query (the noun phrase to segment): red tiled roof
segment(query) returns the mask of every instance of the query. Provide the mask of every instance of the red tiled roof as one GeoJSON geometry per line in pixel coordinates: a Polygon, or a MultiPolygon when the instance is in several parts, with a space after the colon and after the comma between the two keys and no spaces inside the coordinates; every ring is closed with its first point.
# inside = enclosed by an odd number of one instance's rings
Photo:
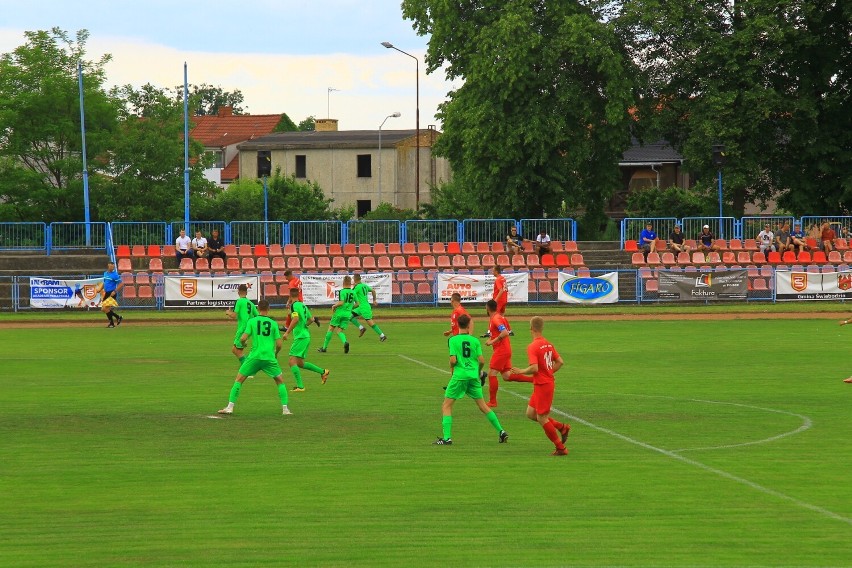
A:
{"type": "Polygon", "coordinates": [[[192,122],[195,126],[190,131],[191,138],[200,141],[205,147],[218,148],[246,141],[272,133],[281,119],[281,115],[232,115],[228,116],[192,116],[192,122]]]}
{"type": "Polygon", "coordinates": [[[223,183],[233,181],[237,179],[239,175],[239,153],[222,169],[220,179],[223,183]]]}

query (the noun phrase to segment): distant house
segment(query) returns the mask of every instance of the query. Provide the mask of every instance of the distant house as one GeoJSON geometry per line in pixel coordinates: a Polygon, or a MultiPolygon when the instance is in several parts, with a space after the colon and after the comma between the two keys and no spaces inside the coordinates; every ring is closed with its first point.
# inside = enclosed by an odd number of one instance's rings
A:
{"type": "Polygon", "coordinates": [[[239,178],[238,144],[273,133],[281,119],[281,115],[234,115],[232,106],[224,106],[219,108],[217,115],[201,116],[193,116],[191,121],[194,126],[190,132],[190,137],[202,143],[206,151],[215,157],[213,166],[205,171],[205,177],[223,187],[239,178]]]}
{"type": "Polygon", "coordinates": [[[607,213],[614,218],[623,217],[627,198],[630,192],[649,187],[667,188],[674,186],[685,188],[691,187],[694,183],[689,174],[683,167],[683,157],[664,140],[642,145],[638,140],[632,139],[632,146],[623,153],[619,166],[622,176],[622,182],[616,193],[611,199],[607,213]]]}
{"type": "Polygon", "coordinates": [[[279,168],[283,174],[318,183],[328,197],[333,198],[335,206],[353,205],[359,218],[373,209],[382,201],[401,208],[416,209],[418,203],[428,203],[430,199],[430,187],[450,180],[451,172],[447,159],[432,155],[431,148],[441,133],[431,128],[420,131],[420,175],[416,177],[417,130],[363,130],[343,131],[337,130],[337,119],[317,119],[315,131],[293,132],[280,132],[257,138],[239,144],[239,176],[243,178],[259,178],[270,174],[279,168]]]}

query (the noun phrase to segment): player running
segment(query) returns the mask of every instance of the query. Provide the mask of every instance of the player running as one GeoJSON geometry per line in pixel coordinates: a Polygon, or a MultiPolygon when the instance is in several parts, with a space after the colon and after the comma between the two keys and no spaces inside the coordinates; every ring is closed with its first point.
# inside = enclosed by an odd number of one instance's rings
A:
{"type": "Polygon", "coordinates": [[[498,433],[500,444],[508,441],[508,435],[502,427],[494,411],[483,400],[482,387],[478,379],[484,364],[484,360],[480,341],[469,334],[471,318],[467,315],[462,315],[458,318],[459,334],[449,337],[449,362],[453,372],[447,388],[442,406],[442,437],[437,438],[434,444],[439,445],[452,445],[452,409],[455,401],[462,398],[466,395],[473,399],[479,408],[498,433]]]}
{"type": "Polygon", "coordinates": [[[494,350],[489,365],[489,397],[488,406],[497,407],[497,393],[499,386],[497,376],[498,372],[504,379],[508,380],[511,373],[511,359],[512,353],[508,325],[504,316],[499,313],[497,303],[494,299],[486,301],[486,310],[489,317],[489,330],[486,345],[492,346],[494,350]]]}
{"type": "Polygon", "coordinates": [[[260,300],[257,307],[259,314],[246,322],[244,331],[239,338],[240,344],[244,344],[249,339],[251,343],[251,350],[248,356],[242,362],[230,392],[228,405],[217,413],[227,415],[233,414],[234,405],[238,399],[243,382],[248,378],[261,371],[272,377],[277,386],[280,400],[282,405],[282,415],[292,415],[288,407],[288,394],[286,386],[283,382],[282,371],[277,360],[277,355],[283,345],[278,323],[272,319],[268,317],[269,305],[268,300],[260,300]]]}
{"type": "MultiPolygon", "coordinates": [[[[289,290],[298,289],[298,302],[304,302],[303,298],[302,281],[293,274],[292,270],[288,269],[283,273],[287,281],[289,290]]],[[[291,312],[289,312],[284,326],[280,329],[283,331],[290,329],[291,323],[291,312]]],[[[318,317],[314,317],[313,322],[318,328],[321,325],[318,317]]],[[[290,306],[285,305],[285,309],[290,306]]]]}
{"type": "Polygon", "coordinates": [[[339,301],[332,306],[333,315],[322,347],[318,348],[318,352],[326,352],[332,336],[335,331],[343,344],[345,354],[349,353],[350,345],[343,330],[347,327],[352,317],[352,309],[358,306],[351,288],[352,281],[350,276],[344,276],[342,287],[339,293],[339,301]]]}
{"type": "Polygon", "coordinates": [[[109,321],[107,328],[113,328],[119,325],[123,322],[123,317],[117,314],[114,309],[118,307],[117,298],[118,292],[123,288],[124,284],[113,262],[109,260],[107,270],[103,274],[103,280],[96,289],[98,292],[102,292],[101,310],[105,313],[109,321]]]}
{"type": "Polygon", "coordinates": [[[300,291],[295,287],[290,289],[290,306],[291,312],[289,316],[290,324],[283,334],[282,339],[286,340],[291,331],[293,332],[293,343],[289,352],[289,365],[295,379],[296,384],[291,391],[300,392],[305,391],[300,369],[303,368],[321,375],[322,384],[325,384],[330,373],[329,369],[323,369],[305,360],[311,337],[308,325],[315,320],[307,307],[299,298],[300,291]]]}
{"type": "Polygon", "coordinates": [[[546,435],[554,444],[556,448],[552,455],[557,456],[563,456],[568,454],[568,450],[565,445],[570,429],[570,425],[566,423],[560,423],[549,417],[552,405],[555,386],[554,373],[558,371],[564,364],[563,360],[550,342],[543,337],[544,320],[540,317],[532,317],[530,324],[530,329],[533,340],[527,348],[529,366],[523,369],[512,368],[513,373],[532,375],[533,392],[528,404],[526,415],[530,420],[537,421],[542,427],[546,435]]]}
{"type": "Polygon", "coordinates": [[[354,282],[354,286],[353,290],[354,298],[358,305],[357,311],[353,310],[352,315],[351,322],[359,327],[359,337],[363,336],[367,329],[358,322],[359,317],[363,319],[379,335],[379,339],[382,343],[387,339],[385,335],[379,327],[373,320],[372,306],[368,298],[368,294],[372,294],[372,304],[376,304],[376,293],[374,289],[361,280],[361,275],[356,273],[353,277],[354,282]]]}
{"type": "Polygon", "coordinates": [[[233,309],[230,308],[225,312],[227,317],[232,320],[236,319],[237,325],[232,347],[232,352],[241,364],[245,359],[244,351],[245,346],[241,339],[246,323],[252,318],[258,316],[258,309],[251,300],[247,298],[247,292],[248,288],[246,284],[240,284],[238,287],[238,294],[239,298],[235,303],[233,309]]]}
{"type": "MultiPolygon", "coordinates": [[[[451,313],[450,320],[451,328],[442,334],[446,337],[454,336],[459,334],[459,329],[458,318],[464,315],[470,318],[469,325],[469,333],[473,335],[474,324],[472,319],[461,302],[461,297],[459,293],[455,292],[450,296],[450,302],[454,312],[451,313]]],[[[487,372],[482,370],[480,374],[480,381],[482,386],[484,386],[487,376],[487,372]]]]}
{"type": "MultiPolygon", "coordinates": [[[[505,313],[508,302],[508,288],[505,276],[502,275],[502,270],[500,266],[495,265],[492,270],[492,272],[495,278],[492,299],[497,303],[497,312],[505,318],[505,313]]],[[[508,322],[506,319],[506,325],[510,336],[514,335],[508,322]]],[[[486,333],[481,337],[487,337],[490,335],[486,333]]]]}

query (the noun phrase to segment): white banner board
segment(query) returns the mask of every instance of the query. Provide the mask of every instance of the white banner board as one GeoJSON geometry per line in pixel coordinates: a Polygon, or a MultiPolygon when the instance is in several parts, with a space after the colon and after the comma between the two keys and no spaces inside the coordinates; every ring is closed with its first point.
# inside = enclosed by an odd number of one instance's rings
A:
{"type": "Polygon", "coordinates": [[[570,274],[559,272],[558,277],[558,300],[565,303],[586,304],[615,303],[619,301],[618,273],[614,272],[607,273],[601,276],[591,277],[580,277],[570,274]]]}
{"type": "Polygon", "coordinates": [[[30,277],[30,307],[35,308],[84,308],[99,307],[101,300],[101,294],[96,292],[97,287],[103,282],[102,278],[78,280],[39,278],[30,277]]]}
{"type": "MultiPolygon", "coordinates": [[[[302,282],[302,288],[304,303],[309,306],[326,305],[331,305],[338,301],[338,294],[345,276],[344,274],[301,274],[300,278],[302,282]]],[[[362,280],[376,292],[377,304],[392,304],[392,275],[384,273],[365,273],[360,275],[362,280]]],[[[371,293],[368,298],[372,300],[371,293]]]]}
{"type": "MultiPolygon", "coordinates": [[[[463,302],[483,303],[492,298],[495,278],[493,274],[473,275],[449,273],[437,273],[438,303],[448,303],[453,293],[459,293],[463,302]]],[[[508,303],[524,303],[529,301],[528,291],[529,273],[510,273],[504,274],[507,285],[508,303]]]]}
{"type": "Polygon", "coordinates": [[[852,272],[815,273],[784,271],[778,270],[775,275],[776,299],[781,300],[827,300],[852,299],[852,272]]]}
{"type": "Polygon", "coordinates": [[[256,303],[259,299],[260,289],[259,276],[215,277],[171,276],[164,276],[164,306],[169,307],[232,307],[239,297],[238,288],[240,284],[246,284],[248,288],[247,297],[256,303]]]}

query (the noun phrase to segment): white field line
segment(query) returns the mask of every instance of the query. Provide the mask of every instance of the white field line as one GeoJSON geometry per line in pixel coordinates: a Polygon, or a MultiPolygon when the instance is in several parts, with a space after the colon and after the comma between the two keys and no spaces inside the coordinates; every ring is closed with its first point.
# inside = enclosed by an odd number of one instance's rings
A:
{"type": "MultiPolygon", "coordinates": [[[[673,459],[751,488],[757,491],[794,504],[799,507],[813,511],[827,517],[847,524],[852,526],[852,518],[848,518],[829,510],[800,500],[793,497],[722,470],[707,465],[674,452],[645,443],[617,432],[594,424],[583,419],[552,407],[551,412],[565,417],[573,421],[626,442],[663,455],[673,459]]],[[[445,374],[449,374],[448,370],[439,368],[419,360],[400,354],[401,358],[445,374]]],[[[526,401],[528,397],[501,386],[501,390],[522,400],[526,401]]]]}

